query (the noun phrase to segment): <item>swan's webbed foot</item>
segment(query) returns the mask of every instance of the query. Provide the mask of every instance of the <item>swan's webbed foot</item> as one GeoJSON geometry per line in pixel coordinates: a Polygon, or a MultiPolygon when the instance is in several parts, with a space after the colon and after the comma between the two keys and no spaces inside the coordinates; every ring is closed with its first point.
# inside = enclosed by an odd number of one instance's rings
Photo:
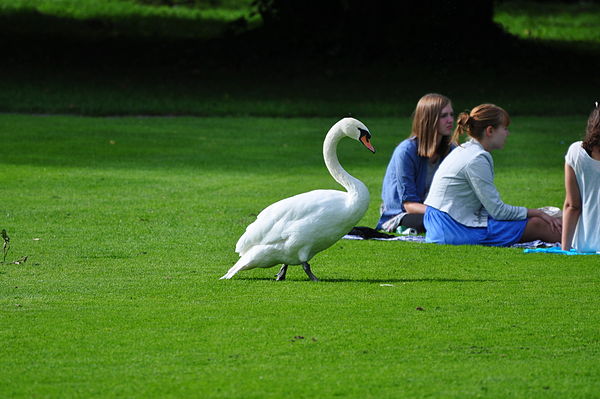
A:
{"type": "Polygon", "coordinates": [[[286,274],[288,266],[287,264],[283,264],[280,270],[277,274],[276,277],[276,281],[284,281],[286,277],[286,274]]]}
{"type": "Polygon", "coordinates": [[[311,280],[315,282],[319,281],[317,277],[312,273],[310,266],[307,262],[303,262],[302,265],[305,272],[310,279],[311,280]]]}

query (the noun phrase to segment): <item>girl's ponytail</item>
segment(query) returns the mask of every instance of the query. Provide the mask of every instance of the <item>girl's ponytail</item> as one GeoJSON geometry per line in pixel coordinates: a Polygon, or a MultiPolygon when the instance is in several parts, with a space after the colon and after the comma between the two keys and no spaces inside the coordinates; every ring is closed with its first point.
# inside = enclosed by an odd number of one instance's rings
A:
{"type": "Polygon", "coordinates": [[[470,113],[466,112],[461,112],[458,116],[457,121],[457,125],[452,137],[452,142],[458,143],[461,135],[466,134],[470,135],[471,129],[470,122],[472,119],[469,114],[470,113]]]}

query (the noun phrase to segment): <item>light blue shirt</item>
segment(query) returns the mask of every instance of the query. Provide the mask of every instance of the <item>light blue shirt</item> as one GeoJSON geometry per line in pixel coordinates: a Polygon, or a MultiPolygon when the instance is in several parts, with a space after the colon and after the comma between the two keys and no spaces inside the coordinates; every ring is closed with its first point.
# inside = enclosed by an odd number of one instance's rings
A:
{"type": "Polygon", "coordinates": [[[527,218],[527,208],[508,205],[502,201],[494,183],[494,166],[491,154],[484,149],[478,141],[471,140],[451,152],[441,164],[435,175],[427,197],[424,203],[448,214],[456,221],[470,227],[487,227],[488,215],[497,220],[522,220],[527,218]]]}

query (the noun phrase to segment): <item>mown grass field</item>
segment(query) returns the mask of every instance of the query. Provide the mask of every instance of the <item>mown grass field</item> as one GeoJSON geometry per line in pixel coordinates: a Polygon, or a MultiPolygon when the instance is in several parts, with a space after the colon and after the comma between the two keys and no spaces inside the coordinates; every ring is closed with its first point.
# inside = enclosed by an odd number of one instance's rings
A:
{"type": "Polygon", "coordinates": [[[348,171],[368,184],[372,202],[360,225],[376,225],[382,177],[394,146],[409,133],[410,115],[419,96],[434,90],[452,97],[456,112],[483,102],[496,102],[515,116],[505,150],[494,153],[498,189],[507,203],[532,207],[563,205],[563,158],[569,144],[582,136],[587,112],[596,98],[599,76],[579,67],[588,54],[595,61],[593,29],[572,28],[598,16],[596,5],[565,5],[540,9],[531,4],[501,2],[495,19],[513,33],[540,44],[520,59],[461,59],[458,65],[425,65],[409,56],[405,62],[368,62],[347,68],[323,59],[265,62],[248,51],[242,56],[223,51],[223,59],[212,59],[198,42],[215,35],[234,35],[249,2],[221,1],[205,8],[151,7],[128,1],[0,0],[0,31],[6,39],[0,73],[0,226],[11,237],[11,248],[0,268],[0,398],[375,398],[476,397],[595,398],[600,390],[599,275],[598,257],[525,254],[519,249],[344,240],[314,258],[311,266],[321,282],[310,283],[300,268],[290,268],[287,282],[272,281],[277,268],[243,272],[228,281],[218,280],[237,259],[234,243],[262,208],[282,198],[317,188],[339,188],[324,168],[321,151],[324,134],[339,118],[350,114],[362,120],[372,131],[375,156],[349,139],[340,144],[339,157],[348,171]],[[563,38],[578,41],[570,54],[563,38]]]}
{"type": "MultiPolygon", "coordinates": [[[[322,281],[311,284],[299,268],[292,268],[285,283],[272,281],[276,269],[244,271],[229,281],[217,280],[238,259],[233,250],[237,239],[262,208],[280,198],[316,188],[337,188],[325,170],[321,157],[322,138],[336,118],[101,118],[0,114],[0,139],[2,143],[0,226],[10,234],[12,247],[0,269],[0,397],[14,398],[201,397],[221,398],[332,397],[487,397],[592,398],[600,390],[598,285],[600,277],[597,257],[524,254],[518,249],[343,240],[313,259],[313,270],[322,281]],[[26,263],[8,263],[28,255],[26,263]]],[[[562,158],[569,142],[579,139],[585,118],[575,117],[515,117],[506,149],[494,154],[497,184],[506,202],[533,207],[562,204],[562,158]]],[[[408,118],[362,118],[374,135],[375,156],[350,139],[339,145],[341,164],[366,183],[372,194],[371,206],[361,225],[375,225],[381,179],[392,148],[407,134],[408,118]]]]}

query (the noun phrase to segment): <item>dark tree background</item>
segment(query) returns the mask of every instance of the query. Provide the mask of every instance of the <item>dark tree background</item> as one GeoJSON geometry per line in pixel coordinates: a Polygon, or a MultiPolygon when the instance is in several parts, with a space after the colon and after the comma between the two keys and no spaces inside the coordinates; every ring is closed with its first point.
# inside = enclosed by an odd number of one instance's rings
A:
{"type": "MultiPolygon", "coordinates": [[[[457,65],[491,63],[517,60],[520,66],[546,57],[545,64],[558,57],[572,59],[571,53],[557,56],[554,49],[548,50],[538,43],[528,43],[507,33],[493,21],[495,0],[418,0],[406,1],[368,0],[252,0],[265,23],[257,29],[248,29],[247,21],[241,19],[233,23],[225,36],[212,39],[196,38],[175,39],[170,35],[127,36],[118,30],[125,22],[99,19],[79,21],[46,15],[33,11],[10,17],[12,21],[0,21],[0,42],[4,45],[3,56],[9,59],[46,63],[116,67],[122,64],[167,67],[184,69],[217,68],[223,66],[269,68],[276,71],[286,64],[298,69],[313,65],[319,67],[330,62],[345,68],[355,62],[368,63],[392,61],[398,63],[457,65]],[[84,35],[54,34],[52,28],[59,26],[73,27],[84,35]],[[25,22],[34,22],[36,28],[20,29],[19,19],[25,22]],[[17,35],[5,26],[16,28],[17,35]]],[[[208,8],[221,4],[221,0],[132,0],[147,4],[208,8]]],[[[174,22],[157,20],[157,25],[164,21],[167,27],[174,22]]]]}
{"type": "Polygon", "coordinates": [[[476,1],[452,0],[389,1],[379,0],[256,0],[255,4],[264,21],[264,30],[271,38],[281,43],[286,42],[293,46],[308,47],[336,46],[350,53],[355,46],[367,46],[376,51],[391,51],[395,49],[420,48],[425,52],[433,50],[442,50],[440,43],[456,49],[456,44],[467,46],[478,46],[482,43],[502,38],[502,30],[493,23],[494,0],[480,0],[476,1]]]}

